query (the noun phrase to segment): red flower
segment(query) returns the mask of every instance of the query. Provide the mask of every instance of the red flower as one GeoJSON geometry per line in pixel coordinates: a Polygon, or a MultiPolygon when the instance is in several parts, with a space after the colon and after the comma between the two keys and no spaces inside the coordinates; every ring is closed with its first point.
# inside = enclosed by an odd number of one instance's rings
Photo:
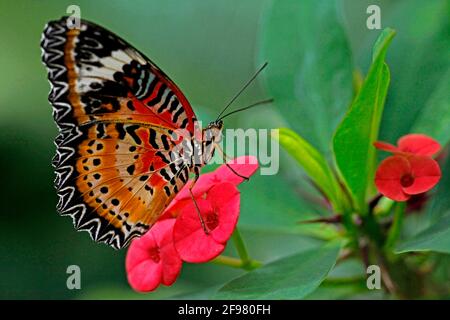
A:
{"type": "Polygon", "coordinates": [[[143,292],[151,291],[157,288],[160,283],[168,286],[174,283],[181,269],[182,262],[175,248],[172,235],[175,219],[167,219],[157,223],[142,237],[132,242],[126,256],[126,269],[128,280],[133,289],[143,292]]]}
{"type": "Polygon", "coordinates": [[[400,201],[405,201],[409,199],[411,195],[423,193],[434,187],[438,182],[441,176],[441,172],[438,163],[429,157],[423,156],[416,156],[406,157],[397,155],[386,158],[380,165],[376,173],[375,183],[379,191],[384,195],[393,200],[400,201]]]}
{"type": "MultiPolygon", "coordinates": [[[[236,173],[244,177],[249,177],[255,173],[259,166],[256,158],[252,156],[241,156],[226,164],[229,165],[222,165],[213,172],[202,174],[192,190],[195,199],[199,199],[205,196],[212,187],[222,182],[228,182],[237,185],[244,181],[244,178],[240,177],[236,173]],[[234,172],[227,166],[229,166],[236,172],[234,172]]],[[[188,203],[192,203],[191,195],[189,191],[190,184],[186,184],[184,188],[180,191],[165,211],[161,219],[177,217],[180,213],[181,209],[185,207],[188,203]]]]}
{"type": "Polygon", "coordinates": [[[410,134],[403,137],[398,140],[398,147],[392,145],[384,142],[375,142],[374,145],[379,149],[392,152],[395,154],[387,158],[381,163],[377,170],[375,178],[375,184],[380,193],[393,200],[398,201],[406,201],[413,195],[426,192],[434,187],[440,179],[441,175],[441,171],[437,162],[430,157],[440,150],[440,144],[433,139],[424,135],[418,134],[410,134]]]}
{"type": "Polygon", "coordinates": [[[130,285],[137,291],[151,291],[157,288],[159,284],[170,285],[175,281],[181,269],[182,261],[191,262],[206,262],[218,256],[225,248],[226,243],[235,229],[239,217],[240,195],[236,186],[245,179],[235,174],[250,177],[258,169],[258,163],[255,157],[240,157],[227,164],[236,172],[233,172],[227,165],[223,165],[213,172],[200,176],[192,191],[205,225],[204,229],[189,191],[190,184],[186,185],[177,195],[154,226],[143,237],[133,240],[127,253],[126,268],[130,285]]]}
{"type": "Polygon", "coordinates": [[[431,156],[435,154],[440,151],[441,147],[439,143],[435,140],[425,135],[421,134],[409,134],[402,137],[398,140],[398,147],[388,143],[379,141],[375,142],[374,145],[378,149],[394,153],[405,153],[419,155],[427,156],[431,156]]]}
{"type": "Polygon", "coordinates": [[[226,165],[222,165],[215,171],[200,176],[192,191],[206,228],[206,233],[201,223],[196,207],[192,200],[189,190],[190,184],[184,187],[166,210],[163,218],[178,217],[174,229],[174,236],[175,246],[183,261],[195,263],[206,262],[218,256],[225,248],[225,244],[231,236],[237,223],[239,215],[240,199],[239,192],[235,186],[241,183],[245,179],[239,176],[250,177],[258,168],[258,163],[256,157],[244,156],[235,159],[226,165]]]}
{"type": "Polygon", "coordinates": [[[196,201],[204,223],[204,228],[199,218],[197,209],[192,201],[183,208],[174,226],[174,237],[175,247],[183,261],[195,263],[199,263],[208,261],[218,256],[225,248],[225,244],[231,236],[234,230],[238,220],[239,214],[240,199],[239,192],[233,184],[228,182],[224,182],[214,185],[206,194],[206,199],[198,198],[196,201]]]}

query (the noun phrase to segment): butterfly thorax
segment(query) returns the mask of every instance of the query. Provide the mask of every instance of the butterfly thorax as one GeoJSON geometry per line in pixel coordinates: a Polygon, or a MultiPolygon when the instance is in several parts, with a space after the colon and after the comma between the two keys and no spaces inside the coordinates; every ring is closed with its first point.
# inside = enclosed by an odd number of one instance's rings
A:
{"type": "Polygon", "coordinates": [[[206,128],[202,130],[202,153],[203,165],[208,163],[214,155],[215,149],[217,145],[220,141],[222,136],[223,122],[220,120],[216,121],[212,121],[206,128]]]}

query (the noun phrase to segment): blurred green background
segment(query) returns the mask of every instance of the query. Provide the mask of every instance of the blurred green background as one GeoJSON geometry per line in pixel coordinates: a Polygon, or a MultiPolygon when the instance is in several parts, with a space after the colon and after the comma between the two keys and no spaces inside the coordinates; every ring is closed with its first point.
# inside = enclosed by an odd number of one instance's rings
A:
{"type": "MultiPolygon", "coordinates": [[[[59,217],[55,211],[56,197],[53,187],[54,176],[50,163],[54,153],[53,137],[57,134],[47,97],[49,89],[45,70],[40,61],[40,35],[46,22],[66,14],[67,5],[80,5],[82,17],[93,21],[120,35],[156,62],[182,89],[203,121],[211,120],[261,63],[273,56],[267,48],[269,35],[278,39],[288,55],[286,60],[269,60],[268,74],[291,75],[299,89],[298,96],[302,103],[289,105],[276,104],[230,118],[225,125],[230,128],[274,128],[287,125],[299,132],[323,152],[328,152],[331,134],[350,102],[352,94],[352,74],[355,69],[365,74],[370,62],[371,48],[380,31],[366,29],[366,8],[370,3],[381,6],[382,26],[397,29],[397,35],[389,50],[387,60],[391,70],[391,82],[381,133],[382,139],[393,142],[400,136],[417,128],[434,136],[443,143],[447,142],[450,119],[449,104],[449,2],[445,0],[417,1],[413,0],[383,1],[324,0],[315,2],[318,9],[310,11],[314,16],[305,15],[304,21],[285,20],[286,28],[302,28],[298,39],[285,39],[282,34],[271,34],[267,21],[274,0],[245,0],[87,1],[21,1],[1,0],[0,5],[0,164],[2,171],[0,190],[1,203],[0,242],[0,298],[64,299],[69,298],[167,298],[172,296],[195,298],[206,296],[210,290],[242,272],[211,264],[193,265],[185,264],[179,280],[170,288],[160,288],[154,293],[145,295],[134,293],[127,284],[124,266],[125,250],[119,252],[92,242],[87,234],[75,232],[70,219],[59,217]],[[66,267],[73,264],[81,266],[82,290],[66,289],[66,267]],[[331,39],[337,40],[344,50],[320,52],[317,48],[331,39]],[[299,52],[298,63],[291,64],[295,52],[299,52]],[[330,73],[337,75],[332,82],[326,82],[330,73]],[[332,3],[332,12],[320,8],[332,3]],[[337,58],[331,66],[328,57],[337,58]],[[305,71],[299,75],[298,67],[305,71]]],[[[323,209],[302,197],[306,190],[301,170],[282,152],[280,173],[274,176],[256,176],[248,183],[242,185],[242,210],[239,224],[252,256],[263,261],[271,261],[288,254],[317,247],[321,242],[306,236],[297,222],[307,216],[322,214],[323,209]]],[[[370,294],[349,288],[331,290],[323,286],[312,296],[319,298],[354,297],[382,297],[376,292],[370,294]]],[[[240,99],[238,105],[244,105],[267,97],[266,83],[262,77],[240,99]]],[[[363,269],[356,261],[344,266],[338,266],[336,273],[361,273],[363,269]]]]}

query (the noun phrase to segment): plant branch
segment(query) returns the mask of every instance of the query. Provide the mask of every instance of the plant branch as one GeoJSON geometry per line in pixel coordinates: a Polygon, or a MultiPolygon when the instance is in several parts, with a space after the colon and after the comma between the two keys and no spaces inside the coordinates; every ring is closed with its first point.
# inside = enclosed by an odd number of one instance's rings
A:
{"type": "Polygon", "coordinates": [[[240,258],[243,263],[247,263],[251,260],[249,255],[242,237],[237,227],[236,227],[232,235],[233,242],[240,258]]]}
{"type": "Polygon", "coordinates": [[[242,269],[250,271],[259,267],[262,266],[262,263],[258,261],[254,260],[250,260],[244,263],[241,259],[236,258],[227,256],[220,255],[213,260],[211,262],[215,264],[222,265],[230,267],[242,269]]]}
{"type": "Polygon", "coordinates": [[[398,202],[395,206],[394,213],[393,222],[389,230],[384,248],[387,250],[391,249],[395,244],[400,234],[400,230],[403,222],[404,212],[405,214],[406,203],[404,202],[398,202]]]}

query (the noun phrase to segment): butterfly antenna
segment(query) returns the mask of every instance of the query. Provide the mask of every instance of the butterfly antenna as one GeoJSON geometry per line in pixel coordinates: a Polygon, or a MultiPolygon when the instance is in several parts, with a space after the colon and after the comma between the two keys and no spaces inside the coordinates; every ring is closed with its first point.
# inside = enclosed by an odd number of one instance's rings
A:
{"type": "Polygon", "coordinates": [[[217,119],[217,120],[221,120],[228,116],[233,114],[239,112],[255,107],[261,105],[273,102],[275,100],[271,98],[272,99],[268,99],[257,102],[245,107],[234,110],[228,113],[217,119]]]}
{"type": "Polygon", "coordinates": [[[247,81],[247,82],[242,88],[228,103],[220,113],[217,118],[217,121],[221,116],[230,106],[255,79],[266,67],[268,64],[268,62],[265,62],[259,69],[252,77],[251,79],[247,81]]]}

